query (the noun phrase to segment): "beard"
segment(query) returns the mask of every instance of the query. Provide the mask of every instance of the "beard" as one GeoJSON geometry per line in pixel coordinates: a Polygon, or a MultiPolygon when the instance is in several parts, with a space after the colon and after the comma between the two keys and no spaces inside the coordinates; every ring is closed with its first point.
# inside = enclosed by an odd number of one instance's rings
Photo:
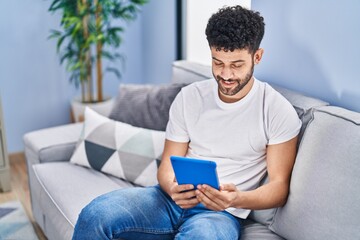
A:
{"type": "Polygon", "coordinates": [[[228,96],[232,96],[237,94],[238,93],[248,84],[251,79],[253,75],[254,68],[254,64],[253,64],[250,70],[251,71],[248,71],[244,78],[240,79],[241,78],[232,79],[228,79],[226,80],[220,76],[219,75],[215,76],[213,72],[213,75],[216,80],[218,84],[218,88],[221,93],[228,96]],[[227,87],[222,84],[222,82],[225,82],[236,83],[236,85],[232,87],[227,87]]]}

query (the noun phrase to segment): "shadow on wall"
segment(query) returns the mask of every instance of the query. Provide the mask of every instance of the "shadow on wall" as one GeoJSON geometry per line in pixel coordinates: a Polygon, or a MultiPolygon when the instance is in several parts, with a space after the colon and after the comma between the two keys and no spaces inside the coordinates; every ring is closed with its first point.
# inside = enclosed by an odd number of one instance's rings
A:
{"type": "Polygon", "coordinates": [[[341,93],[340,97],[340,101],[344,103],[343,107],[350,109],[352,109],[355,111],[360,112],[360,91],[359,93],[360,88],[355,89],[359,92],[348,90],[347,90],[341,93]]]}
{"type": "Polygon", "coordinates": [[[265,35],[262,46],[265,50],[263,61],[257,68],[256,76],[260,79],[278,84],[310,96],[316,97],[329,102],[334,105],[345,107],[360,112],[360,104],[358,104],[360,96],[360,86],[357,80],[356,65],[360,64],[357,59],[349,63],[349,56],[356,51],[360,53],[360,49],[354,41],[360,40],[360,31],[354,33],[354,28],[360,20],[354,10],[348,11],[352,6],[329,3],[323,0],[315,1],[282,1],[278,0],[268,1],[252,1],[252,9],[260,12],[265,19],[266,27],[265,35]],[[349,40],[348,35],[355,35],[349,40]]]}

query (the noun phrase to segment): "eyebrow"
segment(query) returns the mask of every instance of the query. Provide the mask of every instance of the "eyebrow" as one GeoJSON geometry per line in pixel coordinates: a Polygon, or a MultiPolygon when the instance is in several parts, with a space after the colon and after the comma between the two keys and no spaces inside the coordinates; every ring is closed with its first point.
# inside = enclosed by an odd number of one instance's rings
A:
{"type": "MultiPolygon", "coordinates": [[[[245,60],[239,59],[240,60],[231,61],[231,63],[245,62],[245,60]]],[[[222,62],[222,61],[214,57],[212,57],[212,59],[217,61],[222,62]]]]}

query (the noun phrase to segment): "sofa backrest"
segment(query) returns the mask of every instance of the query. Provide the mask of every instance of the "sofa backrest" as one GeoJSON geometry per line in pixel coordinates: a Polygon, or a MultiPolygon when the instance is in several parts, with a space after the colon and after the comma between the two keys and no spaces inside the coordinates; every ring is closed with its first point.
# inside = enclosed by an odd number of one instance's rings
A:
{"type": "Polygon", "coordinates": [[[285,206],[277,210],[270,228],[276,233],[288,239],[300,240],[319,239],[360,239],[360,233],[359,229],[360,223],[360,144],[360,113],[350,111],[339,107],[329,106],[314,109],[311,113],[311,119],[304,133],[298,152],[292,175],[289,198],[285,206]]]}
{"type": "Polygon", "coordinates": [[[180,60],[178,61],[174,61],[172,65],[172,77],[171,81],[174,83],[187,83],[187,84],[203,80],[212,78],[213,76],[212,77],[211,67],[197,63],[184,60],[180,60]]]}

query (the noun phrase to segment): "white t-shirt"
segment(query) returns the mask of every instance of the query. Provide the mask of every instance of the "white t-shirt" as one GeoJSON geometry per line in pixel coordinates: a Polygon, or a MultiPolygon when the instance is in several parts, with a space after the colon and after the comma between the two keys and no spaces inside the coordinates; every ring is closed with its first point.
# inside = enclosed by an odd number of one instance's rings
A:
{"type": "MultiPolygon", "coordinates": [[[[232,103],[225,103],[219,98],[217,82],[213,79],[193,83],[184,87],[174,100],[170,109],[169,120],[166,130],[166,139],[177,142],[189,142],[187,157],[211,160],[217,162],[217,170],[220,183],[234,183],[240,191],[256,189],[266,172],[266,146],[285,142],[295,137],[300,132],[301,122],[292,105],[279,93],[266,83],[256,80],[248,94],[238,102],[232,103]]],[[[230,208],[226,210],[239,218],[246,218],[251,210],[230,208]]]]}

